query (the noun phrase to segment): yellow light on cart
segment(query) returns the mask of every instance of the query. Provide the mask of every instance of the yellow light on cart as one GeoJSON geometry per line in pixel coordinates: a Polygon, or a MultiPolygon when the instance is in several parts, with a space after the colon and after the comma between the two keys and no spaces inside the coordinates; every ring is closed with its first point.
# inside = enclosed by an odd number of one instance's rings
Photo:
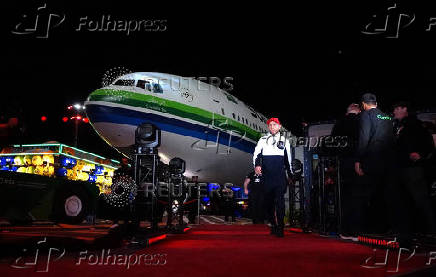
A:
{"type": "Polygon", "coordinates": [[[43,162],[46,162],[47,165],[54,164],[54,159],[53,155],[43,155],[43,162]]]}
{"type": "Polygon", "coordinates": [[[14,165],[19,166],[24,165],[24,157],[22,156],[16,156],[14,159],[14,165]]]}
{"type": "Polygon", "coordinates": [[[78,179],[84,181],[88,181],[89,177],[88,173],[84,172],[80,172],[78,175],[78,179]]]}
{"type": "MultiPolygon", "coordinates": [[[[34,170],[34,174],[43,175],[44,171],[44,167],[40,165],[38,166],[36,166],[34,170]]],[[[42,159],[41,160],[42,162],[42,159]]]]}
{"type": "Polygon", "coordinates": [[[104,176],[97,176],[96,183],[101,184],[105,183],[104,182],[104,176]]]}
{"type": "Polygon", "coordinates": [[[108,177],[107,176],[104,180],[104,185],[107,186],[111,186],[112,184],[112,178],[108,177]]]}
{"type": "Polygon", "coordinates": [[[36,155],[32,157],[32,164],[35,166],[41,166],[43,163],[42,157],[38,155],[36,155]]]}
{"type": "Polygon", "coordinates": [[[95,167],[95,165],[90,163],[86,163],[82,169],[82,171],[85,171],[90,172],[92,168],[93,170],[95,167]]]}
{"type": "Polygon", "coordinates": [[[54,175],[54,166],[47,166],[43,168],[43,175],[46,176],[50,176],[54,175]]]}
{"type": "Polygon", "coordinates": [[[35,173],[34,172],[35,167],[33,166],[28,166],[26,169],[26,173],[31,174],[35,173]]]}
{"type": "Polygon", "coordinates": [[[77,171],[72,169],[68,169],[67,172],[67,178],[71,180],[77,180],[77,171]]]}
{"type": "Polygon", "coordinates": [[[24,158],[24,164],[27,165],[32,165],[32,156],[28,155],[27,154],[24,158]]]}
{"type": "Polygon", "coordinates": [[[76,169],[79,170],[83,170],[83,169],[86,164],[83,160],[78,160],[77,162],[76,169]]]}
{"type": "Polygon", "coordinates": [[[17,172],[22,173],[26,173],[27,169],[26,167],[22,166],[23,167],[19,167],[17,170],[17,172]]]}

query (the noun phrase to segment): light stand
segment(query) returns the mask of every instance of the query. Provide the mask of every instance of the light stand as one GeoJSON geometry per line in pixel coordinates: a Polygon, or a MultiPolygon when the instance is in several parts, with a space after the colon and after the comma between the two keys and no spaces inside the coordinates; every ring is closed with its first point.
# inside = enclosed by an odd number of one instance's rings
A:
{"type": "Polygon", "coordinates": [[[301,161],[297,159],[293,159],[291,164],[292,170],[292,182],[289,188],[289,208],[290,206],[289,221],[291,227],[299,227],[305,231],[306,231],[305,212],[305,194],[302,173],[303,175],[303,165],[301,161]]]}
{"type": "Polygon", "coordinates": [[[156,213],[157,207],[156,191],[157,183],[157,173],[156,173],[159,160],[157,148],[160,146],[161,140],[161,131],[155,125],[148,123],[143,123],[136,128],[135,135],[135,143],[134,166],[135,167],[134,174],[134,179],[138,187],[143,183],[147,177],[151,177],[151,187],[146,187],[146,198],[151,191],[151,225],[152,231],[158,231],[158,225],[156,213]],[[148,176],[150,172],[152,176],[148,176]]]}
{"type": "Polygon", "coordinates": [[[176,157],[170,160],[169,165],[169,171],[170,175],[169,180],[169,198],[168,217],[167,226],[172,232],[177,233],[183,233],[186,226],[183,220],[184,212],[184,204],[186,196],[186,191],[185,178],[183,174],[185,172],[186,164],[184,160],[176,157]],[[174,227],[172,226],[173,212],[178,216],[178,224],[174,227]],[[177,201],[177,205],[175,204],[177,201]]]}

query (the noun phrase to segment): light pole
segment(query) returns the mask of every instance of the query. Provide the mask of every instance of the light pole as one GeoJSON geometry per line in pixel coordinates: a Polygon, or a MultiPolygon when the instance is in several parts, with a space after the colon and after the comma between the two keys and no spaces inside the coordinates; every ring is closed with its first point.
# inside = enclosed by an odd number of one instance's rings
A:
{"type": "Polygon", "coordinates": [[[85,110],[85,106],[81,104],[75,104],[67,107],[67,110],[74,112],[72,117],[67,118],[69,117],[65,117],[62,119],[65,123],[69,120],[74,120],[74,147],[78,147],[78,127],[80,122],[82,121],[86,123],[90,122],[89,121],[88,118],[87,118],[83,115],[85,110]]]}

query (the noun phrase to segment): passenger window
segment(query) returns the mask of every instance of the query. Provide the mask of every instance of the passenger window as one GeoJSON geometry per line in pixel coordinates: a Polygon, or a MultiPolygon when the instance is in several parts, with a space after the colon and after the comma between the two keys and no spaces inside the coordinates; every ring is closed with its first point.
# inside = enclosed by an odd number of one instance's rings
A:
{"type": "Polygon", "coordinates": [[[138,80],[137,84],[136,86],[143,89],[147,89],[147,90],[151,91],[151,86],[149,82],[144,80],[138,80]]]}
{"type": "Polygon", "coordinates": [[[153,93],[163,93],[163,90],[160,84],[154,83],[153,86],[153,93]]]}
{"type": "Polygon", "coordinates": [[[121,79],[117,80],[114,84],[114,85],[121,86],[134,86],[135,80],[127,79],[121,79]]]}
{"type": "Polygon", "coordinates": [[[233,119],[236,119],[235,116],[234,112],[233,114],[232,112],[233,119]]]}

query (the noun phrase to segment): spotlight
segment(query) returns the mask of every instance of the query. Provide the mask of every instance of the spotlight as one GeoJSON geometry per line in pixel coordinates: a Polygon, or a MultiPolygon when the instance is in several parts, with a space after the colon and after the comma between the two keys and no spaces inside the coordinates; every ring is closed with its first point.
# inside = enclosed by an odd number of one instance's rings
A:
{"type": "Polygon", "coordinates": [[[75,104],[74,107],[76,110],[80,110],[83,109],[83,106],[80,104],[75,104]]]}
{"type": "Polygon", "coordinates": [[[152,150],[155,148],[159,147],[161,142],[161,130],[159,129],[154,125],[150,123],[144,123],[140,125],[136,128],[135,135],[135,143],[137,147],[138,153],[142,153],[141,149],[152,150]]]}
{"type": "Polygon", "coordinates": [[[171,159],[169,163],[169,170],[171,174],[183,174],[185,171],[186,166],[186,162],[183,159],[176,157],[172,159],[171,159]]]}

